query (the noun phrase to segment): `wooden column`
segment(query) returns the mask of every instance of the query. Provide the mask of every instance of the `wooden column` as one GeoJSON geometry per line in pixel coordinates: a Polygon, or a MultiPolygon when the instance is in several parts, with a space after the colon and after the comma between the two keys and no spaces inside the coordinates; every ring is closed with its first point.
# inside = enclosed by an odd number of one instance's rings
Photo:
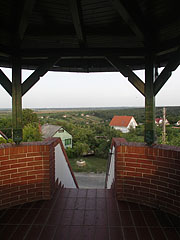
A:
{"type": "Polygon", "coordinates": [[[155,73],[154,60],[153,53],[152,55],[150,51],[146,56],[145,67],[145,132],[144,141],[149,145],[153,144],[155,141],[155,98],[153,89],[153,85],[155,80],[155,73]]]}
{"type": "Polygon", "coordinates": [[[14,56],[13,55],[12,64],[12,118],[13,136],[13,141],[18,144],[19,143],[22,141],[22,99],[21,80],[21,61],[20,57],[14,56]]]}

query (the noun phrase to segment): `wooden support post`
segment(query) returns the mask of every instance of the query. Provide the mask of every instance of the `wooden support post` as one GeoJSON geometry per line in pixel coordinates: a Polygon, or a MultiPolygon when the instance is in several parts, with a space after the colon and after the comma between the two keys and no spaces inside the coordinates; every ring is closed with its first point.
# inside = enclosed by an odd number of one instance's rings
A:
{"type": "Polygon", "coordinates": [[[19,144],[22,140],[22,99],[21,80],[21,61],[20,57],[14,56],[13,55],[12,64],[12,118],[13,136],[13,141],[17,144],[19,144]]]}
{"type": "Polygon", "coordinates": [[[145,66],[145,132],[144,141],[149,145],[153,144],[155,141],[155,100],[153,88],[155,77],[154,59],[153,54],[149,53],[148,53],[146,57],[145,66]]]}

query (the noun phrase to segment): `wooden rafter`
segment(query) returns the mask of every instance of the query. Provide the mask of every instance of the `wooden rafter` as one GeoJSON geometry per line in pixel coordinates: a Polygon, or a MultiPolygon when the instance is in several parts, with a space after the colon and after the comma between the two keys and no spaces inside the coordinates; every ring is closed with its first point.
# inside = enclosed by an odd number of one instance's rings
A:
{"type": "Polygon", "coordinates": [[[135,34],[137,36],[143,41],[144,41],[145,35],[144,37],[144,32],[141,26],[140,25],[138,19],[133,16],[132,15],[129,11],[129,9],[125,5],[122,0],[111,0],[113,4],[115,9],[117,10],[119,14],[126,23],[127,23],[130,28],[135,34]]]}
{"type": "Polygon", "coordinates": [[[83,29],[82,20],[80,14],[80,9],[78,5],[78,1],[76,0],[69,0],[69,6],[71,11],[73,22],[77,37],[78,37],[79,42],[80,46],[84,46],[86,41],[85,42],[85,37],[83,29]]]}
{"type": "Polygon", "coordinates": [[[106,56],[106,58],[110,64],[116,68],[124,77],[128,77],[128,81],[143,95],[145,95],[144,90],[144,84],[142,80],[127,66],[117,57],[108,56],[107,58],[106,56]]]}
{"type": "Polygon", "coordinates": [[[60,60],[59,56],[58,58],[50,58],[44,63],[40,66],[25,80],[22,85],[22,96],[32,87],[39,81],[40,77],[41,77],[46,74],[53,65],[60,60]]]}
{"type": "Polygon", "coordinates": [[[111,55],[118,56],[135,56],[138,58],[144,58],[144,55],[145,53],[143,48],[130,48],[132,49],[124,48],[87,48],[83,49],[73,48],[67,48],[51,49],[47,49],[44,48],[40,49],[26,49],[20,50],[20,53],[22,57],[32,57],[30,56],[36,57],[55,56],[60,56],[58,55],[65,57],[65,56],[70,57],[93,56],[97,56],[102,57],[111,55]]]}
{"type": "Polygon", "coordinates": [[[3,72],[0,68],[0,83],[7,92],[8,92],[11,97],[12,95],[12,84],[10,80],[8,78],[3,72]]]}
{"type": "Polygon", "coordinates": [[[18,27],[17,34],[18,32],[18,37],[21,41],[23,39],[25,31],[26,31],[28,24],[29,16],[31,15],[34,5],[36,1],[37,0],[24,0],[23,3],[22,11],[21,12],[19,18],[18,27]]]}
{"type": "Polygon", "coordinates": [[[172,73],[172,71],[177,70],[175,69],[179,66],[180,62],[180,47],[173,55],[169,61],[166,66],[157,78],[154,84],[154,95],[156,95],[167,81],[171,75],[172,73]]]}

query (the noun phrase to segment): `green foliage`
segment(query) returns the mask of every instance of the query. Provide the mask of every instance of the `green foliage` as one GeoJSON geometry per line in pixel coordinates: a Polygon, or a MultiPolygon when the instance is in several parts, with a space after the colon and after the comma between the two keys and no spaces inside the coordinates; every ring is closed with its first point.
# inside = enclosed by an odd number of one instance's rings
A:
{"type": "Polygon", "coordinates": [[[22,116],[22,122],[23,126],[25,126],[29,124],[36,123],[38,122],[38,118],[37,114],[32,111],[34,110],[28,109],[23,109],[22,116]]]}
{"type": "Polygon", "coordinates": [[[90,172],[99,173],[106,172],[107,166],[107,159],[92,157],[82,157],[84,158],[79,158],[69,159],[71,166],[74,172],[90,172]],[[84,160],[86,162],[86,166],[80,167],[77,166],[76,161],[79,161],[80,159],[84,160]]]}
{"type": "Polygon", "coordinates": [[[23,130],[23,141],[25,142],[29,142],[38,141],[42,140],[40,130],[39,132],[39,127],[37,123],[30,123],[24,127],[23,130]]]}
{"type": "Polygon", "coordinates": [[[8,118],[0,118],[0,130],[9,138],[13,137],[12,136],[12,121],[10,117],[6,117],[8,118]]]}
{"type": "Polygon", "coordinates": [[[1,137],[0,138],[0,144],[5,143],[13,143],[13,141],[14,140],[10,139],[7,140],[1,137]]]}

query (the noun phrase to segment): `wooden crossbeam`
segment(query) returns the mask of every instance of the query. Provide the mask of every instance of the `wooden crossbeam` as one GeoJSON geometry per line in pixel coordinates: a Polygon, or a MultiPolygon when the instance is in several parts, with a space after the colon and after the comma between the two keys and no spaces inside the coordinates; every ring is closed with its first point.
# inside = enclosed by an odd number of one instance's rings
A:
{"type": "MultiPolygon", "coordinates": [[[[137,20],[138,19],[133,16],[132,15],[129,11],[129,9],[125,5],[122,0],[111,0],[113,4],[115,9],[117,10],[119,14],[122,18],[128,25],[130,28],[135,34],[137,36],[143,41],[144,41],[145,35],[144,37],[144,33],[142,29],[142,28],[137,20]]],[[[131,1],[133,2],[135,0],[131,1]]]]}
{"type": "Polygon", "coordinates": [[[25,80],[22,85],[22,96],[32,87],[39,81],[40,77],[41,77],[46,74],[53,65],[60,60],[59,56],[58,58],[51,58],[47,59],[47,61],[40,66],[25,80]]]}
{"type": "Polygon", "coordinates": [[[172,73],[172,71],[177,70],[175,69],[179,66],[180,62],[180,47],[173,55],[169,61],[166,66],[157,78],[154,84],[154,95],[156,95],[167,81],[171,75],[172,73]]]}
{"type": "Polygon", "coordinates": [[[31,15],[34,5],[36,1],[37,0],[24,0],[23,3],[22,11],[21,11],[18,24],[18,29],[17,31],[19,39],[22,40],[24,36],[24,34],[26,30],[28,25],[29,17],[31,15]]]}
{"type": "Polygon", "coordinates": [[[112,56],[108,56],[107,58],[106,56],[107,61],[115,68],[125,77],[128,77],[128,81],[143,95],[145,95],[144,90],[144,84],[142,80],[127,66],[117,57],[112,56]]]}
{"type": "Polygon", "coordinates": [[[130,48],[132,49],[124,48],[80,48],[82,49],[76,48],[64,48],[52,49],[46,48],[48,49],[42,48],[40,49],[21,49],[20,52],[21,56],[24,57],[40,57],[53,56],[57,56],[66,57],[64,56],[70,57],[89,56],[108,56],[112,55],[119,56],[134,56],[144,58],[145,52],[143,48],[130,48]]]}
{"type": "Polygon", "coordinates": [[[85,45],[85,37],[82,24],[82,20],[80,14],[80,8],[79,8],[77,0],[69,0],[69,5],[71,12],[74,26],[80,45],[81,46],[85,45]]]}
{"type": "Polygon", "coordinates": [[[0,83],[7,92],[8,92],[11,97],[12,95],[12,84],[10,80],[8,78],[3,72],[0,68],[0,83]]]}

